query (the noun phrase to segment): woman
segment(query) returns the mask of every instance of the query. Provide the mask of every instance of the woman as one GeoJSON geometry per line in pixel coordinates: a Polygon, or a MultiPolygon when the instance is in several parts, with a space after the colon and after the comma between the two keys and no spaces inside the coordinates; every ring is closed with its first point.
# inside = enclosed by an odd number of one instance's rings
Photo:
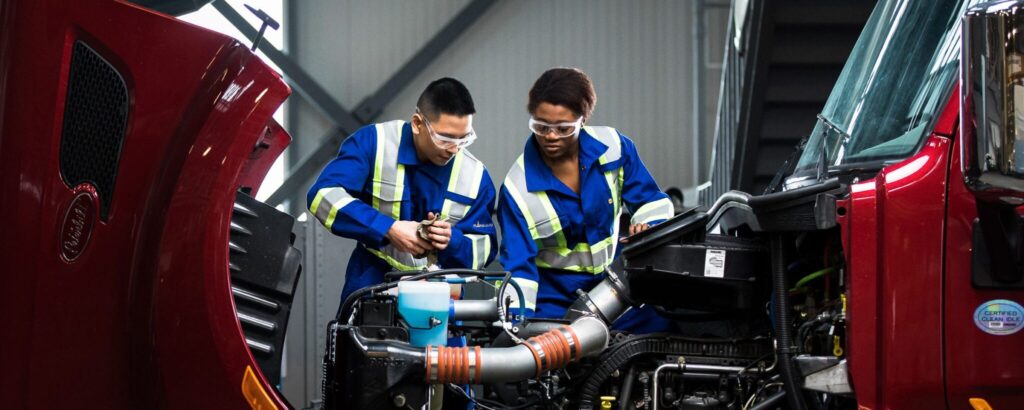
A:
{"type": "MultiPolygon", "coordinates": [[[[610,127],[585,126],[596,102],[596,97],[590,78],[580,70],[572,68],[554,68],[544,72],[529,91],[530,135],[523,153],[512,166],[501,189],[498,212],[503,237],[500,261],[523,288],[526,308],[537,317],[561,317],[576,298],[576,289],[588,291],[603,279],[605,270],[617,255],[616,246],[619,241],[618,217],[624,206],[632,214],[628,233],[633,234],[671,217],[674,211],[670,199],[661,191],[640,159],[633,142],[610,127]]],[[[649,308],[631,310],[614,324],[616,328],[643,333],[667,330],[669,324],[649,308]]]]}

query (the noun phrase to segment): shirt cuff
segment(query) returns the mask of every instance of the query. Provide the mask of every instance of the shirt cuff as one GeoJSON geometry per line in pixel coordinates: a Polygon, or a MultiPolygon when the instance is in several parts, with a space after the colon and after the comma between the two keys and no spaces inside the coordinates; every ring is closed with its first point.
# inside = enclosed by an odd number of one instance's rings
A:
{"type": "Polygon", "coordinates": [[[370,223],[369,227],[373,237],[372,239],[376,241],[376,245],[380,245],[384,243],[386,238],[387,233],[396,221],[389,217],[380,214],[375,216],[370,223]]]}
{"type": "Polygon", "coordinates": [[[469,239],[462,233],[461,229],[451,226],[451,234],[448,246],[440,252],[440,257],[446,259],[450,257],[454,257],[466,246],[469,239]]]}

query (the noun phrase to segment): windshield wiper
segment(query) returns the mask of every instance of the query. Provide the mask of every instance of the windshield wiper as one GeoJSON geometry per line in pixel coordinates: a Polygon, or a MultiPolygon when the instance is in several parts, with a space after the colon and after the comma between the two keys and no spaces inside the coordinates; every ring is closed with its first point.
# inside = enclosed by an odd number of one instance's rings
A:
{"type": "MultiPolygon", "coordinates": [[[[823,130],[824,133],[821,139],[821,150],[816,167],[817,172],[816,179],[820,182],[828,178],[828,168],[827,130],[823,130]]],[[[826,128],[839,134],[839,136],[843,138],[844,144],[851,139],[851,136],[844,130],[829,120],[821,113],[817,114],[817,118],[826,128]]]]}

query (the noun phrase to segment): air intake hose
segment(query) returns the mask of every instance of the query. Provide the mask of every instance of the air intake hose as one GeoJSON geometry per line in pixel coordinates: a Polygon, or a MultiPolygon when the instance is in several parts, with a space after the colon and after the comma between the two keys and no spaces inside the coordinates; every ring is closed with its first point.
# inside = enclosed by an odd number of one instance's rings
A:
{"type": "Polygon", "coordinates": [[[425,365],[425,378],[428,383],[438,383],[473,384],[517,381],[537,377],[546,371],[559,369],[583,357],[600,353],[606,347],[609,336],[608,326],[600,320],[591,316],[583,316],[569,325],[560,327],[530,338],[519,346],[498,348],[427,346],[425,365]]]}
{"type": "Polygon", "coordinates": [[[569,310],[565,318],[572,321],[570,325],[556,328],[530,338],[518,346],[497,348],[426,346],[425,378],[428,383],[487,383],[517,381],[540,376],[543,372],[559,369],[583,357],[599,354],[607,347],[610,325],[631,307],[625,282],[612,271],[608,271],[604,280],[577,300],[569,310]]]}

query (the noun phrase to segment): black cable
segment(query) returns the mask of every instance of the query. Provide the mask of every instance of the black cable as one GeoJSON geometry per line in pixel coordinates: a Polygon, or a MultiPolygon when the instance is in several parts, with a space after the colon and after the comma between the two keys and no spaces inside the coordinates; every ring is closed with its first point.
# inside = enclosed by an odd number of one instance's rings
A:
{"type": "MultiPolygon", "coordinates": [[[[367,294],[396,286],[400,281],[394,281],[368,286],[357,290],[348,296],[342,304],[340,304],[336,315],[336,320],[342,323],[348,323],[347,319],[351,314],[351,307],[358,299],[367,294]]],[[[444,269],[435,271],[415,273],[410,271],[398,272],[389,272],[385,274],[385,278],[395,274],[400,277],[406,277],[402,280],[408,280],[413,281],[448,274],[457,274],[476,276],[494,276],[495,272],[489,272],[467,269],[444,269]]]]}
{"type": "Polygon", "coordinates": [[[525,403],[515,406],[507,406],[506,404],[487,399],[471,397],[468,393],[454,384],[448,383],[446,386],[450,391],[459,393],[462,396],[474,404],[487,410],[521,410],[538,404],[539,400],[525,403]]]}
{"type": "Polygon", "coordinates": [[[774,236],[771,240],[771,260],[773,280],[772,282],[775,301],[773,305],[775,320],[777,344],[777,357],[779,370],[783,383],[783,387],[786,392],[785,398],[790,410],[805,410],[805,405],[799,392],[800,387],[797,383],[797,371],[794,366],[792,359],[795,349],[792,340],[792,320],[790,314],[790,306],[786,280],[786,266],[784,258],[785,248],[784,238],[781,234],[774,236]]]}

